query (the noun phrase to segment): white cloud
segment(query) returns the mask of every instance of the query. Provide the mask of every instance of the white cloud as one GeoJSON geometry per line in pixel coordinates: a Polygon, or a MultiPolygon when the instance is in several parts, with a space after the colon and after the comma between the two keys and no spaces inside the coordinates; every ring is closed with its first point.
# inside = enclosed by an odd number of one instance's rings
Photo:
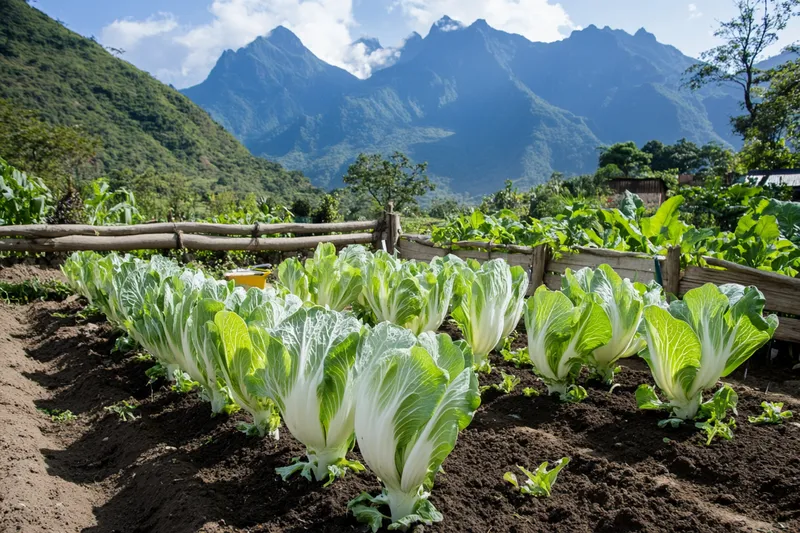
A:
{"type": "Polygon", "coordinates": [[[699,18],[703,16],[703,13],[699,11],[695,3],[690,3],[688,6],[689,16],[689,20],[699,18]]]}
{"type": "Polygon", "coordinates": [[[169,13],[159,13],[143,21],[136,21],[128,19],[118,19],[103,28],[101,40],[108,45],[121,48],[131,48],[137,45],[141,40],[170,32],[176,28],[178,24],[173,15],[169,13]]]}
{"type": "Polygon", "coordinates": [[[490,26],[507,32],[520,34],[533,41],[542,41],[549,42],[562,39],[565,32],[576,27],[565,10],[559,3],[552,3],[548,0],[396,0],[395,4],[409,18],[414,29],[424,35],[430,29],[431,25],[445,15],[449,16],[466,24],[470,24],[478,19],[485,19],[490,26]]]}
{"type": "Polygon", "coordinates": [[[344,68],[361,77],[369,76],[374,66],[379,66],[390,60],[391,50],[379,50],[367,55],[364,45],[351,46],[357,25],[353,17],[353,0],[213,0],[208,9],[212,17],[209,23],[188,27],[182,26],[172,17],[151,18],[146,21],[116,21],[103,30],[103,43],[115,46],[122,45],[129,52],[125,58],[156,74],[161,80],[183,87],[198,83],[205,78],[224,50],[237,49],[268,33],[277,26],[282,25],[294,32],[313,53],[328,63],[344,68]],[[172,59],[171,65],[153,65],[153,54],[164,56],[163,49],[169,49],[172,59]]]}

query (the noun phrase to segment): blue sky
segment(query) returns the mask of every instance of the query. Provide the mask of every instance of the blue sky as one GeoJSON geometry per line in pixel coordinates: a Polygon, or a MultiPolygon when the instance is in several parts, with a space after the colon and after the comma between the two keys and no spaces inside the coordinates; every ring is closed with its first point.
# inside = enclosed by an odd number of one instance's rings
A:
{"type": "MultiPolygon", "coordinates": [[[[125,49],[124,58],[166,82],[181,88],[202,82],[224,49],[241,47],[280,24],[294,31],[316,55],[364,78],[392,52],[386,51],[369,55],[363,48],[350,46],[351,42],[363,36],[378,37],[384,46],[397,46],[413,30],[425,35],[433,22],[445,14],[468,24],[483,17],[495,28],[521,34],[534,41],[553,41],[566,37],[572,31],[592,24],[622,29],[632,33],[642,26],[656,35],[659,41],[675,46],[688,55],[694,56],[717,43],[712,34],[717,21],[730,19],[735,12],[733,0],[564,0],[557,2],[545,0],[100,0],[37,0],[33,5],[83,35],[94,35],[101,43],[125,49]]],[[[785,44],[800,39],[800,21],[794,21],[785,34],[785,44]]]]}

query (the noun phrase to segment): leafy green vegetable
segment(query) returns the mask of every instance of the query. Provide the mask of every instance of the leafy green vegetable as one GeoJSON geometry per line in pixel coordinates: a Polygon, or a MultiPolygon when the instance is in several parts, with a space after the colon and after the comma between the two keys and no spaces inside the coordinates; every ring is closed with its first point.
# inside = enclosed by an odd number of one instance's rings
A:
{"type": "Polygon", "coordinates": [[[730,408],[735,416],[737,413],[736,407],[738,402],[738,396],[729,385],[723,385],[713,396],[711,400],[702,404],[698,416],[702,421],[695,423],[696,427],[705,431],[708,437],[706,443],[707,447],[717,435],[729,441],[733,438],[733,431],[736,427],[736,421],[732,416],[726,421],[727,412],[730,408]]]}
{"type": "Polygon", "coordinates": [[[347,247],[337,255],[335,246],[331,243],[319,243],[313,257],[302,263],[297,258],[291,258],[284,261],[278,267],[279,286],[286,292],[296,295],[303,301],[340,311],[356,302],[362,290],[362,279],[361,270],[367,260],[367,252],[363,246],[355,245],[347,247]]]}
{"type": "Polygon", "coordinates": [[[347,505],[359,520],[368,522],[376,532],[385,517],[375,506],[388,505],[393,528],[405,528],[413,522],[431,523],[443,519],[428,499],[426,488],[430,488],[441,464],[454,447],[458,433],[468,425],[480,403],[478,382],[472,367],[472,357],[466,344],[452,341],[447,335],[422,334],[417,340],[409,331],[383,322],[367,334],[360,346],[356,365],[357,371],[355,410],[355,428],[359,449],[367,465],[382,481],[385,490],[377,498],[364,493],[347,505]]]}
{"type": "Polygon", "coordinates": [[[577,306],[562,292],[550,290],[541,285],[527,302],[525,312],[525,323],[528,334],[528,350],[531,361],[537,374],[547,386],[549,394],[559,393],[563,399],[567,399],[568,387],[573,384],[583,362],[595,349],[606,344],[611,338],[612,334],[610,321],[595,295],[587,295],[581,299],[581,303],[577,306]]]}
{"type": "Polygon", "coordinates": [[[451,262],[435,257],[429,264],[413,261],[403,261],[382,251],[378,251],[367,260],[363,267],[364,288],[363,298],[378,322],[388,321],[394,324],[406,327],[416,334],[428,331],[436,331],[441,325],[449,310],[455,281],[458,274],[451,262]]]}
{"type": "Polygon", "coordinates": [[[559,472],[570,462],[570,457],[564,457],[555,463],[551,470],[547,470],[549,463],[544,461],[533,473],[517,464],[517,468],[527,477],[521,484],[516,475],[511,472],[506,472],[502,478],[511,484],[523,494],[539,497],[547,497],[551,496],[552,486],[556,483],[559,472]]]}
{"type": "Polygon", "coordinates": [[[782,411],[784,404],[781,402],[767,402],[765,401],[760,404],[764,412],[757,416],[748,416],[748,422],[759,425],[764,424],[781,424],[793,416],[793,414],[791,410],[782,411]]]}
{"type": "Polygon", "coordinates": [[[615,369],[619,360],[639,353],[646,345],[644,337],[640,335],[639,330],[646,298],[651,301],[660,299],[661,288],[655,284],[647,286],[620,277],[609,265],[602,264],[595,271],[588,267],[575,272],[567,268],[562,279],[562,290],[576,306],[589,294],[596,294],[599,298],[598,303],[610,321],[612,335],[608,343],[597,348],[589,355],[588,363],[597,376],[608,384],[612,384],[615,369]]]}
{"type": "Polygon", "coordinates": [[[490,351],[501,345],[502,341],[516,327],[529,280],[521,267],[511,267],[502,259],[491,260],[479,265],[476,261],[461,262],[451,258],[462,275],[456,287],[456,300],[452,315],[472,350],[476,365],[480,368],[488,366],[488,355],[490,351]]]}
{"type": "Polygon", "coordinates": [[[676,418],[689,419],[695,416],[700,406],[703,391],[713,388],[719,379],[730,374],[771,338],[778,325],[778,319],[774,314],[763,318],[764,298],[757,288],[730,284],[721,286],[708,284],[685,293],[683,300],[673,302],[668,311],[656,305],[645,306],[644,319],[647,349],[642,355],[650,368],[657,386],[667,398],[667,403],[660,402],[651,388],[642,385],[637,392],[637,401],[642,409],[670,408],[676,418]]]}
{"type": "Polygon", "coordinates": [[[502,393],[510,394],[521,381],[519,378],[512,374],[507,374],[501,371],[502,382],[480,387],[481,394],[482,393],[488,390],[495,390],[502,393]]]}
{"type": "Polygon", "coordinates": [[[354,365],[362,327],[358,320],[338,312],[318,307],[301,309],[272,329],[251,325],[248,329],[244,321],[237,315],[223,312],[217,315],[217,319],[231,322],[223,336],[227,342],[236,342],[237,357],[251,361],[252,368],[245,378],[248,392],[258,398],[268,398],[275,402],[290,433],[306,446],[308,462],[297,461],[292,465],[277,470],[285,479],[296,471],[310,479],[311,472],[317,481],[332,480],[352,464],[344,459],[354,441],[354,365]]]}

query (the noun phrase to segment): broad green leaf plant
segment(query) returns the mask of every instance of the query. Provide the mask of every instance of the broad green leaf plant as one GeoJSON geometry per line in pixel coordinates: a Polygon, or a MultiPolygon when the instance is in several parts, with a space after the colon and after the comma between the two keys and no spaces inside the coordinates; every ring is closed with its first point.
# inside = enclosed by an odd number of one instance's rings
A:
{"type": "Polygon", "coordinates": [[[591,293],[599,298],[598,303],[610,321],[612,335],[608,342],[592,351],[587,358],[587,363],[595,375],[606,383],[611,384],[620,359],[630,357],[637,354],[645,348],[646,341],[639,331],[645,305],[649,303],[657,303],[662,300],[661,287],[653,282],[648,286],[625,279],[618,275],[609,265],[603,264],[596,269],[584,268],[576,272],[566,269],[562,282],[562,290],[574,304],[578,305],[591,293]]]}
{"type": "Polygon", "coordinates": [[[382,482],[384,489],[380,495],[374,496],[364,493],[349,503],[348,507],[358,520],[368,523],[376,533],[386,519],[391,521],[390,529],[407,529],[416,521],[428,525],[443,519],[429,499],[429,491],[444,459],[454,448],[458,433],[468,425],[480,403],[477,377],[473,370],[470,349],[462,342],[453,342],[447,335],[428,332],[417,338],[409,331],[383,322],[368,333],[359,347],[355,410],[355,430],[359,449],[368,467],[382,482]],[[383,513],[381,506],[388,506],[389,516],[383,513]]]}
{"type": "Polygon", "coordinates": [[[647,348],[642,355],[650,368],[657,387],[666,398],[666,402],[659,401],[653,388],[648,385],[640,386],[636,394],[640,409],[670,409],[674,417],[684,420],[694,418],[701,405],[703,392],[715,387],[720,378],[729,375],[770,339],[778,325],[778,319],[775,315],[763,316],[765,299],[757,288],[731,284],[719,286],[707,284],[686,293],[681,301],[675,301],[666,309],[656,305],[646,305],[644,312],[644,328],[647,348]]]}
{"type": "Polygon", "coordinates": [[[528,336],[528,354],[536,373],[546,385],[550,394],[558,393],[563,400],[569,400],[569,389],[575,386],[575,380],[584,362],[596,349],[607,344],[612,339],[612,324],[602,306],[600,298],[594,294],[585,294],[576,306],[564,292],[551,290],[541,285],[527,302],[525,309],[525,324],[528,336]]]}

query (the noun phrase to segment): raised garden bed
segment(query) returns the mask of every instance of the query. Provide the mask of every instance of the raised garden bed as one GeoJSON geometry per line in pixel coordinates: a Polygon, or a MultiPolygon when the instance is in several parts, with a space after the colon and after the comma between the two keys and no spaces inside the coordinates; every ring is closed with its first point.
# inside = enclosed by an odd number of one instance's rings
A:
{"type": "MultiPolygon", "coordinates": [[[[75,317],[81,305],[74,298],[64,302],[39,302],[25,306],[0,306],[0,319],[6,325],[0,361],[0,443],[0,531],[179,532],[368,531],[346,512],[346,502],[364,490],[377,491],[380,485],[371,473],[350,475],[327,488],[299,479],[284,483],[273,471],[304,451],[285,430],[279,441],[248,437],[234,429],[241,416],[211,418],[209,406],[193,394],[183,395],[168,390],[162,381],[150,386],[144,372],[152,363],[113,351],[115,335],[102,319],[75,317]],[[137,421],[125,422],[102,408],[132,398],[138,402],[137,421]],[[70,410],[77,418],[71,422],[55,422],[35,409],[70,410]]],[[[759,353],[730,379],[740,398],[737,430],[733,441],[716,441],[706,448],[702,435],[691,429],[658,429],[659,413],[637,410],[633,392],[638,385],[652,380],[639,359],[629,359],[613,392],[588,383],[590,397],[581,404],[565,404],[543,396],[528,398],[520,393],[524,386],[544,391],[529,369],[517,369],[493,353],[494,374],[480,376],[481,384],[498,383],[500,370],[520,376],[522,382],[512,394],[484,393],[483,404],[438,475],[432,500],[446,520],[424,530],[441,532],[614,531],[800,531],[800,427],[796,419],[781,426],[753,426],[745,418],[759,413],[761,400],[784,401],[787,409],[800,410],[800,377],[788,357],[772,360],[759,353]],[[572,457],[548,500],[520,496],[501,477],[518,464],[529,468],[567,456],[572,457]]],[[[446,324],[447,332],[456,337],[458,331],[446,324]]]]}

